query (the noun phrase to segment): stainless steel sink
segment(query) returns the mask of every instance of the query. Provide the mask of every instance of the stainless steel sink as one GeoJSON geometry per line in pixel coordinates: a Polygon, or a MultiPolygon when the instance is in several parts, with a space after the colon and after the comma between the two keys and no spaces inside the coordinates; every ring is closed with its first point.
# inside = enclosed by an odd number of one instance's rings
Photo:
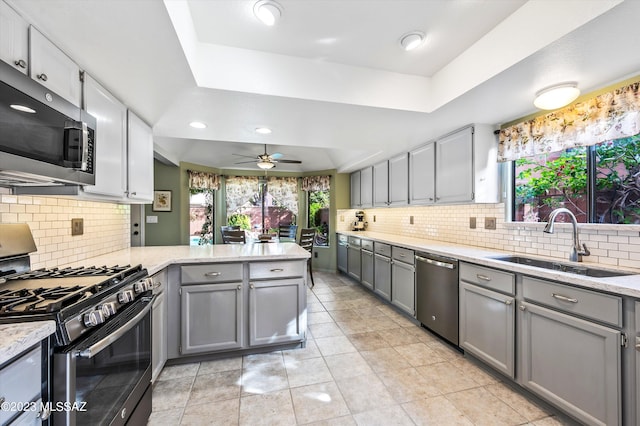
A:
{"type": "Polygon", "coordinates": [[[491,259],[530,266],[570,273],[600,278],[609,277],[632,275],[632,273],[620,271],[615,271],[578,265],[565,264],[558,262],[532,258],[515,255],[507,255],[503,256],[490,257],[491,259]]]}

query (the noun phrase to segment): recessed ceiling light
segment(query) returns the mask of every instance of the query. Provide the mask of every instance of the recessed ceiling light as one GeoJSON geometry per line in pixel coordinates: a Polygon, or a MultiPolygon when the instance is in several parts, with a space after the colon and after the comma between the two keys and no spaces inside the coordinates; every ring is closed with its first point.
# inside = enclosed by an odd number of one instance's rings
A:
{"type": "Polygon", "coordinates": [[[255,132],[261,134],[268,134],[272,133],[272,130],[270,128],[264,127],[260,127],[255,129],[255,132]]]}
{"type": "Polygon", "coordinates": [[[574,101],[580,95],[580,91],[577,87],[577,82],[567,82],[548,87],[537,92],[535,97],[534,104],[537,108],[545,110],[551,110],[563,107],[574,101]]]}
{"type": "Polygon", "coordinates": [[[37,112],[33,109],[23,105],[14,104],[10,105],[10,109],[11,108],[18,111],[29,113],[35,113],[37,112]]]}
{"type": "Polygon", "coordinates": [[[199,129],[203,129],[207,127],[208,126],[204,123],[195,121],[193,122],[191,122],[190,125],[191,127],[199,129]]]}
{"type": "Polygon", "coordinates": [[[399,41],[400,45],[404,50],[408,51],[413,50],[420,46],[424,42],[425,38],[425,33],[418,31],[412,31],[402,36],[399,41]]]}
{"type": "Polygon", "coordinates": [[[259,0],[254,6],[253,10],[256,17],[264,24],[268,26],[273,26],[280,18],[282,14],[282,6],[276,2],[272,0],[259,0]]]}

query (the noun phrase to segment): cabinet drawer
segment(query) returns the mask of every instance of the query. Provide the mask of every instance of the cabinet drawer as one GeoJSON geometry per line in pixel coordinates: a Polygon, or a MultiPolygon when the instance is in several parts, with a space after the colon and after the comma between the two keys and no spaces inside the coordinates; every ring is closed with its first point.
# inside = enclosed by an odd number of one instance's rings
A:
{"type": "Polygon", "coordinates": [[[373,251],[373,241],[369,240],[361,240],[361,248],[364,250],[373,251]]]}
{"type": "Polygon", "coordinates": [[[340,243],[344,243],[344,244],[348,243],[348,236],[343,234],[339,234],[338,237],[339,244],[340,243]]]}
{"type": "Polygon", "coordinates": [[[414,256],[414,252],[415,251],[399,247],[393,246],[392,249],[392,258],[399,261],[413,265],[415,261],[414,256]]]}
{"type": "Polygon", "coordinates": [[[276,261],[274,262],[262,262],[250,263],[249,268],[249,273],[250,279],[276,279],[288,277],[300,277],[304,276],[306,262],[302,261],[276,261]]]}
{"type": "Polygon", "coordinates": [[[515,294],[515,275],[511,273],[475,265],[465,263],[461,263],[460,266],[459,276],[460,280],[513,295],[515,294]]]}
{"type": "Polygon", "coordinates": [[[376,241],[375,243],[374,241],[374,249],[375,253],[379,254],[384,256],[391,257],[391,246],[387,244],[381,243],[376,241]]]}
{"type": "Polygon", "coordinates": [[[360,247],[361,243],[361,242],[360,238],[351,236],[348,238],[348,242],[350,246],[356,247],[360,247]]]}
{"type": "MultiPolygon", "coordinates": [[[[39,346],[18,358],[0,370],[0,398],[4,398],[6,402],[28,402],[36,399],[40,396],[42,384],[41,371],[41,350],[39,346]]],[[[10,411],[0,410],[0,424],[4,424],[17,413],[10,411]]]]}
{"type": "Polygon", "coordinates": [[[524,276],[523,281],[523,297],[527,300],[535,302],[555,308],[565,312],[574,314],[604,322],[622,328],[622,298],[620,297],[578,288],[562,284],[524,276]]]}
{"type": "Polygon", "coordinates": [[[181,266],[181,280],[182,284],[201,283],[214,283],[219,282],[242,281],[243,277],[243,265],[240,263],[235,263],[231,264],[210,264],[181,266]]]}

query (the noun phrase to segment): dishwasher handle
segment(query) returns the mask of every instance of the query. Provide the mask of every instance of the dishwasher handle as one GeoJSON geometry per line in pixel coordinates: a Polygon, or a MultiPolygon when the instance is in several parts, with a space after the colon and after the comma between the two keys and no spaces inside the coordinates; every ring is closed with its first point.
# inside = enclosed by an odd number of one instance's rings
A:
{"type": "Polygon", "coordinates": [[[416,260],[428,263],[432,265],[449,269],[455,269],[456,265],[452,263],[440,261],[416,255],[415,258],[416,260]]]}

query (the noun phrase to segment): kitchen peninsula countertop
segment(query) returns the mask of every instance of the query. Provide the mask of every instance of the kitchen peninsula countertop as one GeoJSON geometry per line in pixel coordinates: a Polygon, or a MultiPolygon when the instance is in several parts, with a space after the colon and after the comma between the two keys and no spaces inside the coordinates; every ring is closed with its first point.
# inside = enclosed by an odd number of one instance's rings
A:
{"type": "MultiPolygon", "coordinates": [[[[337,233],[371,240],[437,255],[447,256],[479,265],[515,272],[575,285],[582,287],[623,295],[640,298],[640,268],[626,268],[595,264],[586,262],[581,263],[571,262],[567,260],[526,254],[493,250],[484,248],[424,239],[367,231],[337,231],[337,233]],[[580,265],[610,270],[629,272],[633,275],[599,278],[502,261],[491,258],[505,255],[521,255],[525,257],[543,259],[565,264],[580,265]]],[[[567,243],[567,257],[570,249],[569,243],[567,243]]]]}
{"type": "Polygon", "coordinates": [[[0,343],[0,365],[10,360],[32,346],[40,342],[55,332],[55,321],[39,321],[37,322],[28,322],[9,324],[0,324],[0,336],[2,336],[0,343]]]}
{"type": "Polygon", "coordinates": [[[140,264],[147,269],[150,275],[155,273],[172,264],[186,264],[220,262],[264,261],[275,260],[307,260],[311,255],[297,244],[288,242],[284,243],[227,244],[220,244],[205,246],[165,246],[133,247],[71,263],[67,266],[87,265],[91,264],[100,265],[135,265],[140,264]]]}

